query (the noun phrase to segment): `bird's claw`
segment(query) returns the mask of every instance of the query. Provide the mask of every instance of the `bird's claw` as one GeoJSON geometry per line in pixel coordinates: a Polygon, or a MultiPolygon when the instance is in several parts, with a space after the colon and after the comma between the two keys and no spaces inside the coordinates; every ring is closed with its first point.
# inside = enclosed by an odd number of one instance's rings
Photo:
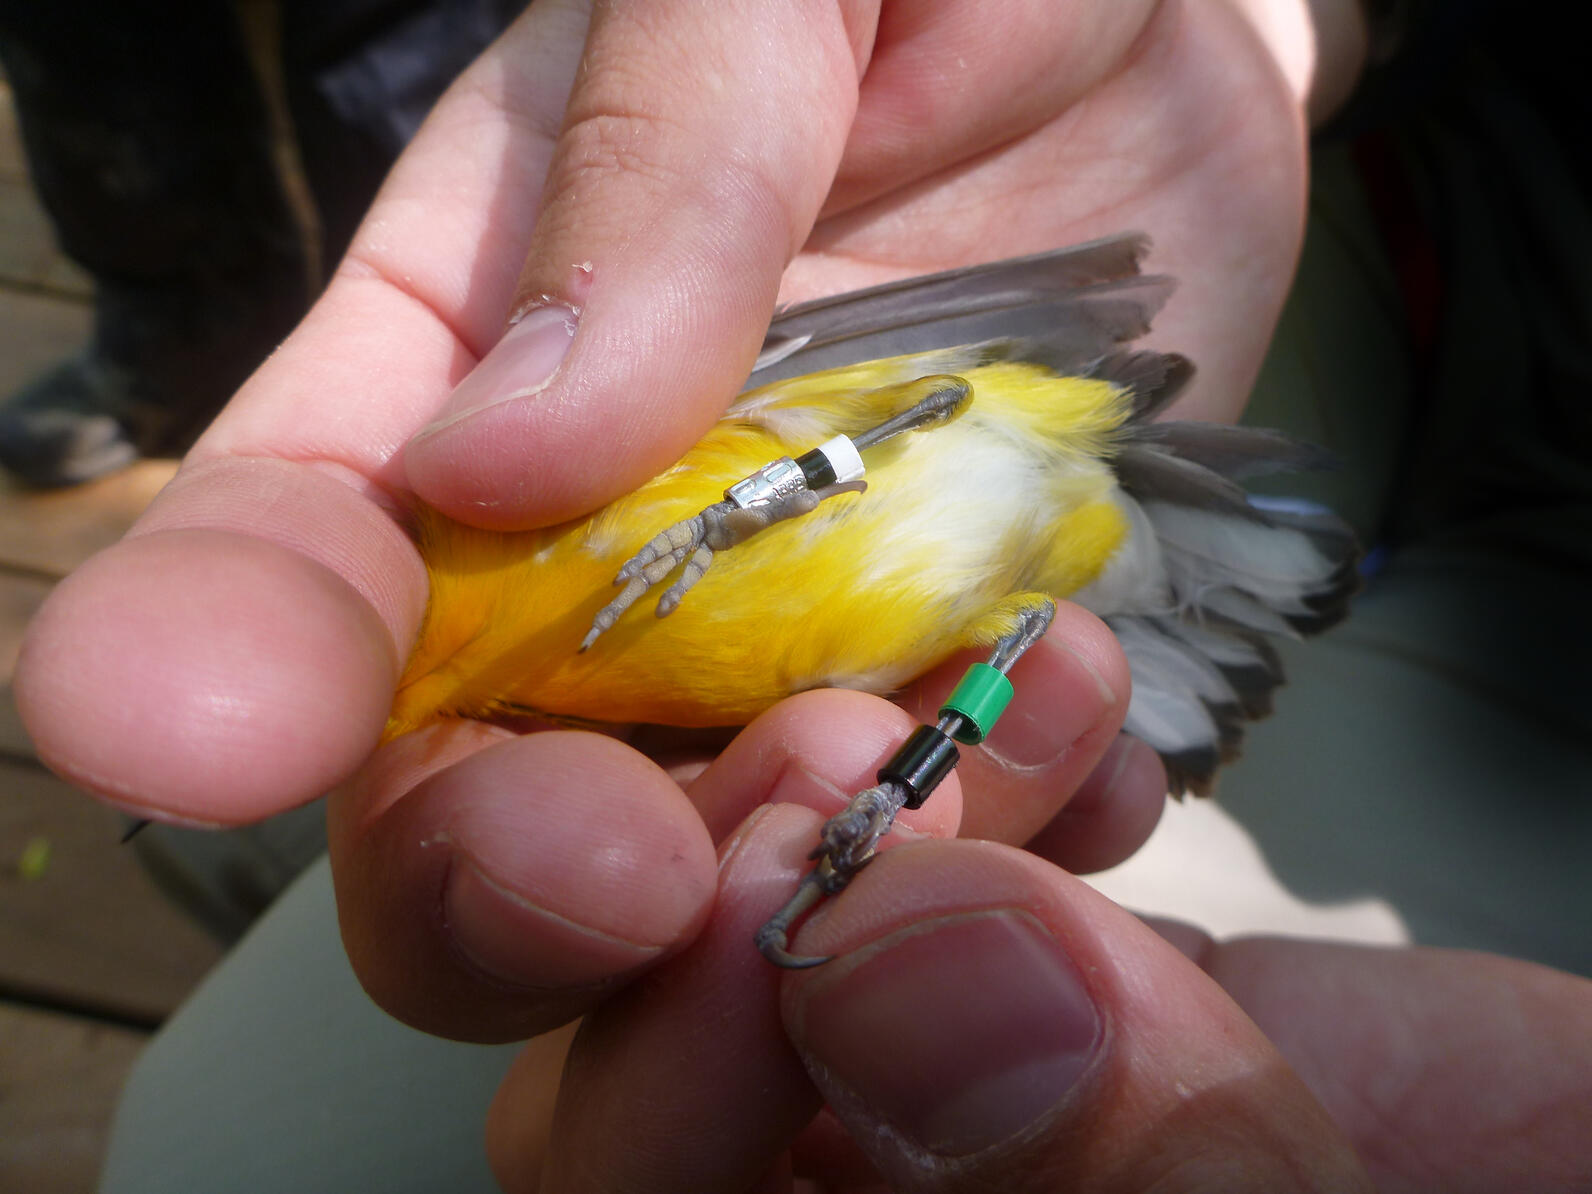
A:
{"type": "Polygon", "coordinates": [[[794,924],[813,910],[825,899],[838,895],[872,857],[871,853],[854,867],[844,869],[836,865],[821,846],[814,856],[822,855],[818,864],[804,876],[796,891],[783,907],[754,934],[754,944],[768,961],[783,969],[805,969],[822,965],[832,959],[826,955],[800,955],[789,953],[789,935],[794,924]]]}
{"type": "Polygon", "coordinates": [[[788,949],[789,935],[795,923],[816,908],[822,900],[839,894],[874,857],[878,843],[889,829],[906,793],[895,791],[895,785],[884,783],[857,794],[843,811],[825,823],[820,832],[820,843],[810,855],[818,864],[808,872],[789,901],[757,931],[753,942],[768,961],[784,969],[803,969],[818,966],[830,960],[828,956],[791,954],[788,949]]]}
{"type": "Polygon", "coordinates": [[[754,936],[754,942],[760,953],[771,963],[783,969],[792,970],[812,968],[831,960],[827,955],[799,955],[788,952],[789,936],[792,926],[831,894],[820,874],[820,868],[816,868],[804,876],[796,891],[783,907],[760,928],[754,936]]]}
{"type": "Polygon", "coordinates": [[[690,518],[676,523],[656,535],[620,567],[613,583],[623,590],[595,615],[592,626],[581,642],[579,650],[584,652],[638,600],[683,564],[683,573],[660,597],[656,609],[658,617],[668,616],[708,570],[716,551],[728,545],[719,530],[728,503],[719,503],[690,518]]]}

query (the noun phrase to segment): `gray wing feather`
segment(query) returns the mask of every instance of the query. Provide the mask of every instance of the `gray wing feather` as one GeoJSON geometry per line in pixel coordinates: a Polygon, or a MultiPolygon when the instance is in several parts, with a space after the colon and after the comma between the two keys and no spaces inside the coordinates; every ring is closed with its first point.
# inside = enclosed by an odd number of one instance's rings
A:
{"type": "Polygon", "coordinates": [[[1241,480],[1284,472],[1329,469],[1337,463],[1333,454],[1325,449],[1275,430],[1183,421],[1136,422],[1130,433],[1135,442],[1169,453],[1230,479],[1241,480]]]}
{"type": "Polygon", "coordinates": [[[1034,358],[1068,372],[1084,372],[1119,344],[1141,335],[1174,286],[1171,279],[1138,276],[1139,261],[1149,246],[1141,234],[1127,234],[1068,249],[891,283],[858,292],[796,305],[775,316],[749,385],[758,386],[815,371],[886,357],[995,340],[1023,344],[1034,358]]]}
{"type": "Polygon", "coordinates": [[[1124,489],[1143,504],[1158,502],[1171,506],[1201,509],[1259,523],[1265,523],[1265,516],[1250,504],[1247,493],[1233,481],[1195,462],[1156,445],[1127,441],[1120,446],[1115,463],[1117,474],[1124,489]]]}

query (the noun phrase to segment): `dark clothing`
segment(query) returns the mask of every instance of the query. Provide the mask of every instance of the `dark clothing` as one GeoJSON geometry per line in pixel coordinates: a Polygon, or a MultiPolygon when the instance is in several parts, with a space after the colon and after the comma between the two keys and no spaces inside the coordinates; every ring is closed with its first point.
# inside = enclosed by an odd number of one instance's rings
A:
{"type": "Polygon", "coordinates": [[[279,5],[281,78],[299,154],[320,226],[314,239],[300,226],[278,173],[269,110],[233,5],[225,0],[134,0],[70,4],[9,0],[0,7],[0,56],[14,92],[32,177],[64,250],[96,280],[94,339],[88,350],[0,407],[0,463],[45,485],[83,479],[109,459],[67,460],[85,451],[83,419],[109,416],[127,437],[123,455],[183,449],[303,313],[315,283],[341,255],[384,175],[440,93],[524,6],[513,0],[285,0],[279,5]]]}

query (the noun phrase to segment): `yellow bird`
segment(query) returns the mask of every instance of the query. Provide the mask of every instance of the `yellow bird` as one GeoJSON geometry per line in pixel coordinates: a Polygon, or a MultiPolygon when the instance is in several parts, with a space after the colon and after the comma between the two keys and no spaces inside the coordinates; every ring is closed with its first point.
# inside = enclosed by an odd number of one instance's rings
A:
{"type": "MultiPolygon", "coordinates": [[[[1161,752],[1174,790],[1207,791],[1217,765],[1236,754],[1244,720],[1265,714],[1281,673],[1266,636],[1314,632],[1340,618],[1355,581],[1355,540],[1337,519],[1260,509],[1235,481],[1250,474],[1319,464],[1320,452],[1271,431],[1154,420],[1193,372],[1183,357],[1129,349],[1173,287],[1170,279],[1139,275],[1146,238],[1127,235],[1059,251],[889,285],[794,307],[775,316],[751,383],[695,447],[657,477],[592,514],[549,528],[511,534],[463,527],[422,506],[412,522],[432,587],[423,629],[396,692],[389,737],[445,718],[537,715],[557,720],[720,726],[742,724],[791,693],[831,685],[889,694],[962,648],[985,648],[1001,674],[1044,629],[1057,598],[1075,601],[1103,617],[1120,637],[1134,678],[1126,729],[1161,752]]],[[[806,887],[802,908],[844,884],[913,790],[825,839],[830,876],[806,887]]],[[[918,743],[920,778],[955,761],[949,739],[979,740],[965,707],[918,743]]],[[[784,965],[783,936],[798,907],[761,946],[784,965]]]]}

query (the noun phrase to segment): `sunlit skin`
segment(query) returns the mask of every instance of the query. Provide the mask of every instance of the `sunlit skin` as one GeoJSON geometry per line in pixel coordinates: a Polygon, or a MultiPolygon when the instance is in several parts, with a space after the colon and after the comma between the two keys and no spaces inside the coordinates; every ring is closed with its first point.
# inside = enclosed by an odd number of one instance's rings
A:
{"type": "MultiPolygon", "coordinates": [[[[800,694],[763,715],[713,762],[675,752],[660,766],[624,744],[583,732],[521,735],[472,719],[400,736],[374,752],[424,612],[428,577],[402,522],[412,494],[460,520],[522,530],[583,516],[665,469],[705,433],[743,385],[775,304],[1143,227],[1182,288],[1156,335],[1201,364],[1183,415],[1232,418],[1256,373],[1294,264],[1303,220],[1305,105],[1314,93],[1306,6],[1297,0],[1056,1],[919,4],[740,2],[607,5],[539,0],[443,101],[394,171],[321,303],[237,397],[132,536],[57,589],[32,629],[17,674],[17,699],[43,759],[104,799],[170,819],[235,825],[336,790],[329,827],[342,933],[355,973],[386,1010],[432,1033],[517,1040],[587,1013],[611,1013],[571,1057],[592,1099],[569,1092],[552,1158],[533,1083],[557,1074],[543,1051],[516,1068],[493,1120],[488,1149],[505,1190],[539,1190],[546,1161],[566,1174],[592,1158],[680,1175],[680,1189],[791,1189],[787,1141],[723,1128],[733,1123],[800,1125],[821,1095],[800,1062],[829,1060],[806,1004],[835,969],[781,979],[745,942],[798,877],[817,825],[871,774],[961,668],[944,666],[895,704],[844,690],[800,694]],[[544,294],[583,306],[581,341],[546,394],[410,444],[502,335],[507,313],[544,294]],[[616,1142],[624,1114],[665,1105],[685,1128],[616,1142]],[[1249,13],[1276,8],[1305,36],[1284,43],[1249,13]],[[661,1101],[643,1077],[684,1073],[661,1101]],[[585,264],[588,292],[569,293],[572,266],[585,264]]],[[[921,843],[885,853],[863,878],[869,898],[839,901],[811,944],[839,953],[918,928],[922,917],[1023,910],[1099,979],[1094,996],[1113,1026],[1102,1071],[1124,1080],[1090,1086],[1024,1136],[1026,1146],[922,1169],[918,1188],[967,1189],[1139,1190],[1176,1175],[1187,1188],[1234,1189],[1226,1161],[1329,1155],[1337,1133],[1395,1187],[1585,1189],[1586,984],[1506,960],[1260,941],[1216,948],[1182,933],[1161,940],[1046,861],[1098,868],[1131,854],[1156,822],[1164,779],[1154,755],[1117,739],[1127,669],[1100,622],[1064,605],[1050,634],[1027,658],[1001,755],[972,751],[911,828],[1038,842],[1039,857],[976,842],[921,843]]],[[[994,1003],[961,1021],[918,1000],[942,987],[918,969],[891,1022],[929,1057],[1001,1012],[994,1003]]],[[[803,1150],[836,1189],[877,1189],[877,1175],[853,1147],[803,1150]]],[[[890,1148],[877,1116],[851,1105],[814,1127],[819,1146],[850,1131],[890,1148]]],[[[1024,972],[987,957],[982,988],[992,1001],[1024,972]]],[[[965,975],[965,950],[945,948],[932,979],[965,975]]],[[[1267,1190],[1312,1189],[1295,1168],[1267,1190]]],[[[851,1076],[890,1069],[876,1056],[851,1076]]]]}

